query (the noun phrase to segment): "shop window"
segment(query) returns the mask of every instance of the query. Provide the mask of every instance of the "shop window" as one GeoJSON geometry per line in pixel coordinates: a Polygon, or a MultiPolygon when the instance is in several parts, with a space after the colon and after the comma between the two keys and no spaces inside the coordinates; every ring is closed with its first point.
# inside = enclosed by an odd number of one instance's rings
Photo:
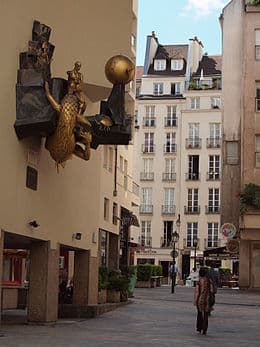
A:
{"type": "Polygon", "coordinates": [[[22,263],[22,258],[15,256],[4,256],[3,263],[3,284],[20,285],[21,283],[22,263]]]}

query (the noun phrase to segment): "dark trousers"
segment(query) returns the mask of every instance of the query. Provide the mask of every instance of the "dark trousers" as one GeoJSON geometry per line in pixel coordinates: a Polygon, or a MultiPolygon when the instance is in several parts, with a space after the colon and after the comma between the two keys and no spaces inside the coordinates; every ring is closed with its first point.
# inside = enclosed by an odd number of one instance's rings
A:
{"type": "Polygon", "coordinates": [[[204,334],[205,332],[206,334],[208,327],[208,312],[204,311],[200,312],[198,309],[197,314],[197,331],[201,332],[202,330],[204,334]]]}

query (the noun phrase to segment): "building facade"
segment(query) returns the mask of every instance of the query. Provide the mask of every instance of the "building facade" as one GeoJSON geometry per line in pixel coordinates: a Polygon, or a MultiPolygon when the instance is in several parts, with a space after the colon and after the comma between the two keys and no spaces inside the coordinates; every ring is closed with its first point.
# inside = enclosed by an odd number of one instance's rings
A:
{"type": "MultiPolygon", "coordinates": [[[[74,286],[73,304],[84,305],[97,303],[98,287],[98,268],[100,264],[105,264],[112,268],[119,268],[119,241],[120,221],[127,212],[132,210],[132,205],[138,204],[138,198],[133,192],[132,167],[132,146],[99,146],[97,150],[91,150],[91,158],[87,163],[75,158],[66,163],[65,168],[58,171],[44,146],[44,139],[34,138],[18,141],[13,128],[16,112],[15,108],[16,102],[15,88],[18,65],[19,53],[26,50],[27,42],[31,40],[32,20],[36,19],[52,28],[51,40],[56,47],[52,64],[52,76],[66,77],[66,71],[71,69],[76,61],[81,60],[84,80],[90,88],[87,94],[87,115],[99,114],[99,101],[109,95],[112,86],[105,78],[104,67],[109,57],[119,54],[125,54],[135,62],[135,54],[137,14],[137,1],[133,0],[108,2],[100,1],[79,1],[72,3],[68,1],[47,3],[36,1],[26,0],[21,7],[20,1],[4,2],[1,8],[2,17],[0,26],[2,42],[6,42],[4,51],[1,56],[1,64],[4,68],[1,80],[1,104],[0,108],[2,149],[0,154],[2,165],[1,177],[0,220],[1,235],[0,250],[0,278],[4,278],[0,284],[2,308],[15,308],[19,303],[19,290],[24,288],[24,280],[29,283],[28,296],[28,320],[35,322],[49,322],[57,320],[58,310],[58,286],[61,279],[73,278],[74,286]],[[28,167],[33,168],[38,175],[38,179],[33,189],[28,188],[28,167]],[[25,272],[25,262],[27,266],[27,276],[25,272]],[[120,27],[117,18],[121,18],[120,27]]],[[[134,86],[127,87],[125,111],[134,116],[134,86]]]]}
{"type": "Polygon", "coordinates": [[[168,277],[169,266],[172,261],[172,234],[176,229],[180,236],[179,241],[176,246],[178,251],[177,262],[181,279],[187,277],[197,261],[202,261],[204,249],[219,247],[222,243],[220,232],[220,187],[221,165],[221,56],[209,56],[202,53],[203,45],[196,37],[190,40],[188,44],[182,45],[161,45],[154,33],[147,38],[146,53],[140,92],[137,102],[137,117],[135,135],[135,152],[141,154],[136,157],[135,167],[136,179],[140,186],[140,206],[139,217],[141,226],[139,240],[141,248],[136,254],[136,263],[150,262],[163,265],[163,276],[168,277]],[[175,225],[177,220],[181,222],[180,226],[175,225]],[[195,238],[198,243],[195,250],[195,238]]]}
{"type": "Polygon", "coordinates": [[[223,117],[223,164],[222,187],[222,209],[221,218],[222,222],[231,222],[237,227],[236,239],[239,243],[240,262],[239,269],[239,287],[244,288],[260,288],[260,228],[260,217],[259,210],[255,204],[250,204],[243,210],[241,209],[240,198],[247,184],[260,185],[259,157],[258,153],[259,149],[259,99],[260,63],[259,59],[260,32],[259,28],[260,12],[260,6],[252,6],[252,1],[232,0],[223,10],[220,20],[222,31],[223,55],[223,117]]]}

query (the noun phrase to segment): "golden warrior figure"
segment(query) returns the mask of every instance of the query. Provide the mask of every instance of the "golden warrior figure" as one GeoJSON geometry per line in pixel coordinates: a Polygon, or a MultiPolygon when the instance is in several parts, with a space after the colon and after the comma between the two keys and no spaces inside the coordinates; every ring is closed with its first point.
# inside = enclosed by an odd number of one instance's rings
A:
{"type": "Polygon", "coordinates": [[[68,76],[68,91],[64,98],[62,99],[61,104],[58,104],[50,93],[48,81],[45,84],[45,89],[46,95],[51,105],[57,112],[58,121],[57,122],[57,126],[55,132],[46,139],[46,147],[49,151],[51,156],[55,161],[58,167],[59,164],[63,166],[66,160],[70,159],[73,154],[85,160],[89,160],[90,156],[90,146],[92,139],[91,130],[90,132],[91,125],[89,121],[82,115],[85,111],[86,105],[81,87],[83,79],[82,75],[79,71],[81,66],[80,62],[76,62],[73,70],[67,72],[68,76]]]}

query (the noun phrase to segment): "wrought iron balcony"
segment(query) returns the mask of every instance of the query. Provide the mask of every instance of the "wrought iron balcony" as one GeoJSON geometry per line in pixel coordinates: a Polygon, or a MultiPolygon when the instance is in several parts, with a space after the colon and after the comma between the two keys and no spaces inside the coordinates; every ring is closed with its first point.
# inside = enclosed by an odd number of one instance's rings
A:
{"type": "Polygon", "coordinates": [[[155,145],[153,144],[143,144],[142,147],[142,152],[145,153],[151,153],[151,154],[155,153],[155,145]]]}
{"type": "Polygon", "coordinates": [[[151,248],[152,246],[152,237],[139,236],[138,241],[140,245],[144,247],[148,247],[151,248]]]}
{"type": "Polygon", "coordinates": [[[155,127],[156,125],[156,118],[154,117],[143,117],[143,127],[155,127]]]}
{"type": "Polygon", "coordinates": [[[175,181],[176,179],[176,173],[172,173],[166,172],[162,174],[162,180],[165,181],[175,181]]]}
{"type": "Polygon", "coordinates": [[[221,178],[221,174],[219,170],[217,171],[211,171],[207,172],[207,180],[211,180],[209,181],[216,180],[220,180],[221,178]]]}
{"type": "Polygon", "coordinates": [[[215,237],[211,238],[205,238],[204,241],[204,248],[208,249],[209,248],[214,248],[221,247],[221,240],[217,238],[213,238],[215,237]]]}
{"type": "Polygon", "coordinates": [[[139,213],[142,214],[147,214],[152,215],[153,213],[153,205],[151,205],[141,204],[140,206],[139,213]]]}
{"type": "Polygon", "coordinates": [[[172,246],[171,239],[166,239],[163,237],[161,237],[161,248],[171,248],[172,246]]]}
{"type": "Polygon", "coordinates": [[[154,172],[140,172],[140,180],[143,181],[153,181],[154,179],[154,172]]]}
{"type": "Polygon", "coordinates": [[[164,144],[164,153],[176,153],[177,149],[177,144],[173,143],[171,144],[164,144]]]}
{"type": "Polygon", "coordinates": [[[164,127],[177,127],[177,117],[169,118],[170,117],[165,117],[164,120],[164,127]]]}
{"type": "Polygon", "coordinates": [[[205,213],[208,214],[219,214],[220,212],[220,207],[219,205],[207,206],[206,204],[205,209],[205,213]]]}
{"type": "MultiPolygon", "coordinates": [[[[195,248],[193,240],[195,239],[193,238],[184,238],[183,241],[183,246],[184,250],[186,248],[195,248]]],[[[196,237],[197,243],[196,249],[199,250],[200,248],[200,240],[201,239],[197,238],[196,237]]]]}
{"type": "Polygon", "coordinates": [[[186,148],[189,149],[200,149],[201,147],[202,139],[200,138],[186,138],[186,148]]]}
{"type": "Polygon", "coordinates": [[[200,206],[184,206],[184,213],[187,214],[200,214],[200,206]]]}
{"type": "Polygon", "coordinates": [[[221,138],[219,137],[209,137],[211,138],[207,138],[206,142],[207,148],[220,148],[221,146],[221,138]]]}
{"type": "Polygon", "coordinates": [[[175,205],[162,205],[162,215],[175,215],[175,205]]]}
{"type": "Polygon", "coordinates": [[[200,173],[194,172],[189,172],[191,173],[186,173],[185,176],[186,181],[196,181],[200,180],[200,173]]]}

